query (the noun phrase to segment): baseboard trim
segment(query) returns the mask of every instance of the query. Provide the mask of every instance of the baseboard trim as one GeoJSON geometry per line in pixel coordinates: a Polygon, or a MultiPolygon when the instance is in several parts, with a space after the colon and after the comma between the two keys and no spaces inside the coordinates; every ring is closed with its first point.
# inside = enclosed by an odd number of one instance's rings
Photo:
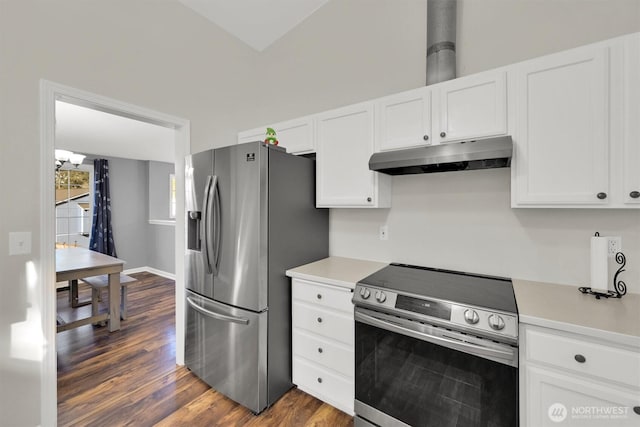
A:
{"type": "Polygon", "coordinates": [[[124,270],[122,274],[130,274],[143,272],[147,272],[163,277],[173,280],[175,280],[175,274],[156,269],[148,266],[143,266],[145,267],[140,267],[124,270]]]}

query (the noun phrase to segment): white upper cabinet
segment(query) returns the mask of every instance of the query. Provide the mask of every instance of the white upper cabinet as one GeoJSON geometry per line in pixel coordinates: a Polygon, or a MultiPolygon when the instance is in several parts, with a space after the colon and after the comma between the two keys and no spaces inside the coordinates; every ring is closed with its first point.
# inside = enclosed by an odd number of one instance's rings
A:
{"type": "Polygon", "coordinates": [[[501,135],[505,135],[507,131],[507,107],[506,70],[493,70],[492,71],[468,76],[441,83],[434,87],[434,97],[433,126],[434,140],[440,143],[452,142],[501,135]]]}
{"type": "Polygon", "coordinates": [[[400,149],[502,135],[507,134],[507,107],[506,70],[493,70],[491,71],[464,77],[384,97],[376,101],[377,123],[376,152],[400,149]]]}
{"type": "Polygon", "coordinates": [[[245,131],[239,132],[238,137],[237,143],[240,144],[251,142],[260,141],[264,141],[265,139],[267,126],[261,127],[245,131]]]}
{"type": "Polygon", "coordinates": [[[431,90],[425,87],[381,98],[376,103],[377,121],[376,143],[375,152],[407,148],[411,148],[431,144],[433,139],[431,133],[431,90]]]}
{"type": "Polygon", "coordinates": [[[370,171],[368,167],[368,161],[374,150],[374,102],[367,102],[321,113],[316,116],[317,151],[316,160],[316,207],[390,207],[390,176],[370,171]]]}
{"type": "Polygon", "coordinates": [[[623,93],[623,117],[625,118],[623,126],[624,134],[621,139],[623,144],[622,154],[623,170],[622,199],[625,204],[638,207],[640,203],[640,34],[636,34],[625,39],[624,52],[624,75],[622,80],[624,84],[623,93]]]}
{"type": "Polygon", "coordinates": [[[279,143],[278,146],[286,149],[288,153],[297,154],[305,154],[315,152],[314,120],[312,116],[303,117],[241,132],[238,135],[238,143],[257,141],[264,141],[267,127],[274,129],[279,143]]]}
{"type": "Polygon", "coordinates": [[[513,79],[516,119],[514,136],[514,157],[512,161],[512,207],[620,208],[640,208],[640,90],[640,33],[629,35],[528,61],[510,67],[513,79]]]}
{"type": "Polygon", "coordinates": [[[599,45],[571,50],[521,63],[512,68],[516,94],[515,152],[513,162],[512,202],[513,206],[544,205],[606,205],[609,201],[609,47],[599,45]]]}

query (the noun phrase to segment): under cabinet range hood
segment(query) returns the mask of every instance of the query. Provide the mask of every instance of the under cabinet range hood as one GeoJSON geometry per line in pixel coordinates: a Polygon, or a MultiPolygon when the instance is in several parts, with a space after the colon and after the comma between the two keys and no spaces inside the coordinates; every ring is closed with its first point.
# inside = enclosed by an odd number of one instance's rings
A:
{"type": "Polygon", "coordinates": [[[399,175],[482,169],[509,167],[511,162],[512,152],[512,140],[510,136],[501,136],[492,138],[422,147],[392,151],[374,153],[369,160],[369,169],[375,171],[391,175],[399,175]]]}

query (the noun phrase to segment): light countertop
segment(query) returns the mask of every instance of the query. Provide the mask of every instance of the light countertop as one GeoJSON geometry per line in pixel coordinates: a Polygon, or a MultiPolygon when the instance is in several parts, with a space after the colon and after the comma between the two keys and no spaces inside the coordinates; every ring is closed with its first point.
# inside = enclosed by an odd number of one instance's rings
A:
{"type": "MultiPolygon", "coordinates": [[[[640,294],[628,294],[619,299],[613,298],[596,300],[593,296],[580,293],[577,286],[562,285],[518,279],[513,279],[514,291],[521,323],[556,329],[589,336],[631,346],[640,347],[640,294]]],[[[340,257],[330,257],[288,270],[286,274],[290,277],[315,281],[353,289],[357,282],[387,265],[387,263],[340,257]]]]}
{"type": "Polygon", "coordinates": [[[357,282],[371,274],[388,265],[387,263],[332,256],[315,262],[287,270],[286,275],[290,277],[315,281],[354,289],[357,282]]]}
{"type": "Polygon", "coordinates": [[[640,346],[640,294],[627,294],[620,298],[602,298],[598,300],[593,296],[580,293],[577,286],[561,285],[513,279],[514,290],[519,314],[519,319],[522,323],[557,329],[590,336],[632,346],[640,346]]]}

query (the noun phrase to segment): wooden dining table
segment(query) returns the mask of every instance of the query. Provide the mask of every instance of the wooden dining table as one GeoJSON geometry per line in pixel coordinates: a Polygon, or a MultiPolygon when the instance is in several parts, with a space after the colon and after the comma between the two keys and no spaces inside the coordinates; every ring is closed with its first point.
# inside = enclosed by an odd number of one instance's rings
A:
{"type": "MultiPolygon", "coordinates": [[[[120,285],[120,274],[123,270],[124,261],[120,259],[84,248],[78,247],[55,249],[56,257],[56,282],[79,280],[86,277],[108,274],[109,312],[70,322],[58,321],[57,332],[59,332],[89,324],[93,324],[107,320],[110,333],[120,329],[120,285]]],[[[78,306],[77,301],[74,300],[72,305],[78,306]]],[[[68,292],[72,292],[71,285],[68,292]]]]}

